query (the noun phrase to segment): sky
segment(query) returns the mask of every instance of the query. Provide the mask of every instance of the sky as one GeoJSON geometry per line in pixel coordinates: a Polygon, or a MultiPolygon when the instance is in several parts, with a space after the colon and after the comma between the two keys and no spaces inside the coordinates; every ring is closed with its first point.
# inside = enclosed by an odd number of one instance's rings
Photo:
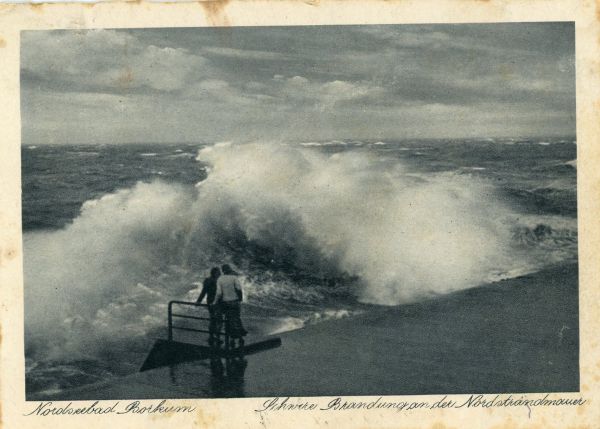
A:
{"type": "Polygon", "coordinates": [[[575,136],[575,82],[574,27],[572,23],[514,23],[502,24],[404,25],[269,27],[25,31],[21,36],[21,99],[23,144],[167,143],[233,141],[319,141],[336,139],[391,140],[414,138],[453,138],[551,136],[575,136]]]}

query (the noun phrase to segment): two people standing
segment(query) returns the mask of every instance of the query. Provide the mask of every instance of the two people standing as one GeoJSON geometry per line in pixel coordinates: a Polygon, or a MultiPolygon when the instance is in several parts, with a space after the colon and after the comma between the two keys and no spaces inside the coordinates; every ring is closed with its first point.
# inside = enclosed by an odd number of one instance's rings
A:
{"type": "Polygon", "coordinates": [[[220,345],[219,334],[222,324],[223,317],[225,315],[226,331],[233,340],[237,339],[240,347],[243,345],[243,338],[247,333],[242,324],[241,317],[241,303],[243,299],[243,290],[241,284],[234,272],[228,264],[224,264],[221,268],[215,267],[211,269],[210,276],[204,280],[202,291],[196,302],[200,304],[206,296],[210,316],[209,331],[209,345],[220,345]]]}

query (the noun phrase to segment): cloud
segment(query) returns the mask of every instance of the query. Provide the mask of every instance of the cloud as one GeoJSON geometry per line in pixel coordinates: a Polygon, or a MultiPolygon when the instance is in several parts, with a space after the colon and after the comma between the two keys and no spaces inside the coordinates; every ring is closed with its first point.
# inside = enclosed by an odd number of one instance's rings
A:
{"type": "Polygon", "coordinates": [[[363,27],[360,32],[374,38],[378,43],[388,46],[392,46],[398,49],[414,52],[415,48],[433,51],[450,51],[455,50],[470,52],[479,55],[490,55],[499,56],[532,55],[531,49],[524,49],[519,45],[502,43],[502,40],[488,37],[480,37],[485,34],[485,29],[481,28],[479,32],[467,32],[461,33],[461,27],[446,25],[437,26],[435,25],[405,27],[395,26],[385,26],[363,27]]]}
{"type": "Polygon", "coordinates": [[[562,24],[522,24],[306,27],[226,29],[234,36],[225,38],[213,29],[160,29],[68,31],[26,31],[22,35],[23,140],[85,142],[222,140],[244,138],[295,139],[436,137],[484,134],[567,134],[574,132],[575,90],[573,27],[562,24]]]}
{"type": "Polygon", "coordinates": [[[206,47],[202,49],[203,53],[211,55],[241,59],[260,60],[281,60],[287,58],[286,55],[276,52],[274,52],[255,50],[238,49],[223,47],[206,47]]]}
{"type": "Polygon", "coordinates": [[[209,103],[223,105],[225,109],[236,110],[249,106],[253,106],[256,108],[260,108],[261,103],[265,103],[273,101],[274,97],[260,92],[259,89],[265,89],[260,85],[248,85],[234,86],[223,80],[217,79],[205,79],[187,88],[185,92],[185,98],[192,100],[199,100],[209,103]]]}
{"type": "Polygon", "coordinates": [[[208,79],[202,81],[197,84],[197,88],[201,91],[206,91],[204,92],[212,93],[224,90],[224,89],[229,88],[229,84],[223,80],[215,79],[208,79]]]}
{"type": "Polygon", "coordinates": [[[361,29],[362,33],[368,35],[377,39],[381,42],[385,42],[399,48],[422,48],[427,47],[442,48],[453,42],[450,35],[442,31],[433,31],[405,30],[407,28],[387,26],[366,26],[361,29]]]}
{"type": "Polygon", "coordinates": [[[203,70],[207,64],[205,58],[189,53],[186,49],[148,45],[144,46],[131,34],[114,30],[91,30],[83,31],[26,32],[24,38],[28,48],[23,50],[22,69],[37,79],[52,82],[53,86],[61,82],[66,86],[75,85],[93,90],[104,89],[111,92],[122,92],[134,89],[147,88],[159,91],[171,91],[183,88],[194,75],[202,74],[203,70]]]}
{"type": "Polygon", "coordinates": [[[186,89],[186,97],[203,100],[213,103],[227,104],[234,110],[244,106],[252,105],[257,109],[280,108],[286,110],[295,110],[310,107],[322,110],[331,109],[343,103],[354,102],[359,102],[369,97],[377,97],[383,93],[383,89],[365,82],[350,82],[337,80],[324,82],[312,81],[300,75],[289,77],[281,75],[275,75],[271,80],[270,85],[253,81],[235,85],[220,79],[207,79],[199,81],[186,89]]]}
{"type": "Polygon", "coordinates": [[[384,92],[383,88],[371,84],[367,82],[351,82],[338,80],[323,82],[318,82],[312,81],[302,76],[295,76],[287,78],[281,75],[275,75],[273,78],[278,96],[296,103],[301,102],[310,103],[322,110],[333,108],[339,103],[364,99],[368,97],[375,97],[380,95],[384,92]]]}

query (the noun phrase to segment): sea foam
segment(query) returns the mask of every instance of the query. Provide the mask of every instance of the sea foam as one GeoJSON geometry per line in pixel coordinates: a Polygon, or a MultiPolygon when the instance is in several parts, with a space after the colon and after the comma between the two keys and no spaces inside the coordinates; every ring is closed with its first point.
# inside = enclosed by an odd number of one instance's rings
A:
{"type": "MultiPolygon", "coordinates": [[[[509,271],[524,259],[511,250],[513,213],[499,202],[494,187],[482,179],[467,175],[449,173],[413,175],[401,164],[384,165],[366,150],[326,155],[312,149],[274,144],[220,144],[202,149],[198,154],[199,168],[207,168],[208,178],[193,187],[155,181],[120,190],[84,204],[78,217],[63,230],[25,234],[25,298],[27,345],[30,355],[41,348],[45,357],[105,352],[108,342],[138,335],[163,325],[166,302],[196,290],[194,284],[212,264],[232,261],[243,270],[267,269],[310,273],[318,278],[349,276],[357,279],[358,287],[351,289],[359,301],[391,306],[482,284],[492,272],[509,271]]],[[[295,299],[313,298],[319,294],[292,294],[295,299]]]]}

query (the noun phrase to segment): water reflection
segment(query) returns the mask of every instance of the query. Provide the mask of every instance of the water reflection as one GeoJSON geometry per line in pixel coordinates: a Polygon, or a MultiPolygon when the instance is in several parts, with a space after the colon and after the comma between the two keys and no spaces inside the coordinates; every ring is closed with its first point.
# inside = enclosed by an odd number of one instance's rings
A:
{"type": "Polygon", "coordinates": [[[169,365],[169,374],[172,384],[181,388],[190,388],[198,392],[204,392],[202,396],[218,398],[241,397],[245,397],[244,388],[244,382],[245,372],[249,362],[243,354],[237,354],[225,357],[213,356],[205,360],[197,361],[193,365],[189,364],[185,365],[169,365]],[[197,371],[198,365],[211,370],[209,377],[199,375],[197,371]]]}
{"type": "Polygon", "coordinates": [[[170,341],[165,343],[166,352],[158,350],[160,356],[152,360],[152,364],[157,366],[164,361],[171,362],[167,366],[171,384],[180,391],[189,391],[196,397],[228,398],[245,396],[244,386],[246,370],[248,366],[248,356],[253,354],[267,351],[281,346],[281,339],[276,337],[225,350],[218,347],[212,348],[170,341]]]}
{"type": "Polygon", "coordinates": [[[219,357],[214,357],[210,359],[211,377],[211,388],[212,392],[215,397],[241,397],[245,396],[244,389],[244,377],[248,362],[242,354],[241,356],[229,357],[224,359],[219,357]]]}

